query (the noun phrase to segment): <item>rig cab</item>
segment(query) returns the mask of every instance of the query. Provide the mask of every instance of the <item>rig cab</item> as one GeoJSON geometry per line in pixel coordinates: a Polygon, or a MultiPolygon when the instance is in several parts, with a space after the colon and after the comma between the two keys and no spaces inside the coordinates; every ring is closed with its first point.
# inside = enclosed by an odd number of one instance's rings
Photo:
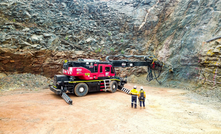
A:
{"type": "Polygon", "coordinates": [[[67,62],[63,64],[63,74],[69,76],[76,78],[74,79],[83,80],[92,80],[103,79],[113,77],[117,76],[116,75],[115,71],[113,67],[110,63],[102,62],[101,62],[97,60],[91,60],[83,59],[77,62],[67,62]]]}

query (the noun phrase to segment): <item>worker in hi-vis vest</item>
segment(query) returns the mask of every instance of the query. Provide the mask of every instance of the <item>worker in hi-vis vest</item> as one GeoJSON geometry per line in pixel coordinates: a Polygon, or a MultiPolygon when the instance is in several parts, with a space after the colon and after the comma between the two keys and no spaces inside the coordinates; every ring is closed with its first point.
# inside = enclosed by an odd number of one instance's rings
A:
{"type": "Polygon", "coordinates": [[[142,108],[142,103],[144,108],[145,108],[145,101],[146,95],[143,89],[143,87],[140,87],[140,91],[139,92],[138,97],[140,104],[140,108],[142,108]]]}
{"type": "Polygon", "coordinates": [[[132,96],[131,102],[131,106],[133,109],[133,103],[136,109],[137,106],[137,99],[138,91],[135,89],[138,87],[134,86],[132,90],[131,89],[130,93],[132,96]]]}

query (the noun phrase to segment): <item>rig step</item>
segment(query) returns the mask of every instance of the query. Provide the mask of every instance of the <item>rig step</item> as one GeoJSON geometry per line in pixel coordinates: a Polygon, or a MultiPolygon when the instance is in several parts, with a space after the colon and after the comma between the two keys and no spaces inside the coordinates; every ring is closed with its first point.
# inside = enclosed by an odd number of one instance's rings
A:
{"type": "Polygon", "coordinates": [[[130,90],[125,88],[126,87],[122,87],[120,90],[128,94],[130,93],[130,90]]]}
{"type": "Polygon", "coordinates": [[[68,95],[64,92],[63,92],[61,97],[70,105],[72,105],[72,101],[68,95]]]}

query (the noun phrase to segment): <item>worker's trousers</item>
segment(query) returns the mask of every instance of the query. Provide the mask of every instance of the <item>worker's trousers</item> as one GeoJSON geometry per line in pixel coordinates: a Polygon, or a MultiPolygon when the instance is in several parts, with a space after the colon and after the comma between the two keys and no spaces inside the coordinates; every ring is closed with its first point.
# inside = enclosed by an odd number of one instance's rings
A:
{"type": "Polygon", "coordinates": [[[132,95],[131,107],[133,108],[133,103],[136,109],[137,106],[137,96],[136,95],[132,95]]]}
{"type": "Polygon", "coordinates": [[[145,100],[141,100],[140,98],[139,103],[140,101],[140,107],[142,107],[142,103],[144,108],[145,106],[145,100]]]}

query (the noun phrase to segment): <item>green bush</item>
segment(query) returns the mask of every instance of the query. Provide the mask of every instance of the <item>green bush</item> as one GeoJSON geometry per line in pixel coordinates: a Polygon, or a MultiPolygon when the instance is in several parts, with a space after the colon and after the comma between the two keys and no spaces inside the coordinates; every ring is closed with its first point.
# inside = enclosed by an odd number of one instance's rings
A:
{"type": "Polygon", "coordinates": [[[101,49],[99,48],[95,50],[96,53],[101,52],[101,49]]]}
{"type": "Polygon", "coordinates": [[[114,52],[114,48],[112,47],[110,48],[111,52],[114,52]]]}
{"type": "Polygon", "coordinates": [[[67,36],[66,35],[65,40],[68,40],[70,38],[67,36]]]}
{"type": "Polygon", "coordinates": [[[121,54],[124,54],[126,52],[123,50],[121,50],[121,54]]]}
{"type": "Polygon", "coordinates": [[[112,35],[111,32],[108,32],[108,36],[111,36],[112,35]]]}

